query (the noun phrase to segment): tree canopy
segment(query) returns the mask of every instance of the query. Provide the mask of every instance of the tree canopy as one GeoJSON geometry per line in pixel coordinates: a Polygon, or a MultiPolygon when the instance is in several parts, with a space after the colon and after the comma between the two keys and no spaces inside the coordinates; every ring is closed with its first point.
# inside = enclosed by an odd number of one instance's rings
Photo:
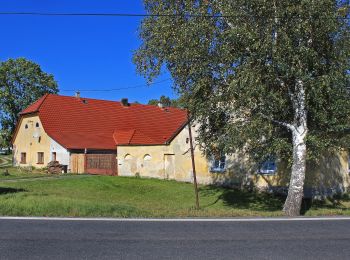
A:
{"type": "Polygon", "coordinates": [[[0,118],[2,138],[5,146],[10,146],[11,139],[17,123],[19,113],[36,100],[47,93],[58,93],[58,87],[53,75],[43,72],[39,65],[24,58],[19,58],[17,59],[10,59],[0,63],[0,118]]]}
{"type": "Polygon", "coordinates": [[[151,16],[144,19],[140,27],[141,47],[135,52],[134,60],[140,73],[144,75],[151,81],[165,68],[171,73],[175,83],[175,87],[183,97],[194,118],[200,122],[199,143],[208,154],[216,150],[231,153],[241,150],[249,154],[251,159],[258,162],[272,155],[289,161],[292,168],[290,192],[294,190],[293,196],[298,198],[294,208],[289,212],[293,215],[300,207],[305,170],[305,156],[316,160],[323,151],[334,151],[350,146],[347,137],[350,124],[349,67],[350,48],[349,15],[349,2],[337,0],[288,0],[284,1],[270,0],[263,1],[257,0],[215,0],[211,1],[191,0],[174,1],[170,0],[144,0],[145,8],[151,16]]]}
{"type": "Polygon", "coordinates": [[[165,106],[169,107],[173,107],[184,108],[184,105],[181,98],[177,99],[171,99],[170,97],[162,95],[159,99],[152,99],[148,101],[148,105],[158,105],[159,103],[165,106]]]}

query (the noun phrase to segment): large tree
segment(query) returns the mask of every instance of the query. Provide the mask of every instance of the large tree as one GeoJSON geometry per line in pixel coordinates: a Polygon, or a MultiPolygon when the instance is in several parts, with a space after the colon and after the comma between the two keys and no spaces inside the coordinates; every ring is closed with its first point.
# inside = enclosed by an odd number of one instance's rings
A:
{"type": "Polygon", "coordinates": [[[290,216],[299,214],[302,200],[307,158],[315,159],[325,151],[335,151],[347,146],[346,135],[349,124],[350,107],[349,84],[349,52],[350,48],[349,27],[349,2],[333,0],[287,0],[283,1],[271,0],[214,0],[210,1],[198,0],[144,0],[146,12],[151,15],[143,20],[140,28],[141,46],[135,53],[134,60],[140,73],[144,75],[151,81],[165,68],[169,70],[174,80],[176,89],[183,95],[194,118],[200,122],[199,141],[207,153],[218,150],[228,153],[233,153],[238,150],[246,152],[252,160],[259,161],[271,156],[275,156],[288,160],[291,167],[291,174],[288,195],[283,208],[285,214],[290,216]]]}
{"type": "Polygon", "coordinates": [[[46,93],[57,93],[58,91],[57,83],[54,79],[53,75],[43,72],[39,65],[24,58],[20,58],[16,59],[10,59],[0,63],[0,118],[2,138],[5,145],[9,147],[13,133],[15,129],[20,111],[21,111],[46,93]]]}

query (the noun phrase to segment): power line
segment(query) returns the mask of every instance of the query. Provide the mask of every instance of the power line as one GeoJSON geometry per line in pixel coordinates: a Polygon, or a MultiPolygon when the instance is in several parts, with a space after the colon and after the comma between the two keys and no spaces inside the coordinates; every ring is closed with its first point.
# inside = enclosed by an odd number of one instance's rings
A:
{"type": "MultiPolygon", "coordinates": [[[[0,15],[9,16],[13,15],[32,16],[70,16],[85,17],[83,16],[92,17],[174,17],[172,18],[179,17],[205,18],[244,18],[244,15],[221,15],[199,14],[148,14],[126,13],[62,13],[56,12],[52,13],[44,12],[0,12],[0,15]]],[[[320,16],[316,19],[332,19],[349,20],[350,17],[338,17],[336,18],[332,17],[320,16]]],[[[297,18],[308,19],[315,19],[315,17],[300,17],[296,16],[297,18]]],[[[277,19],[275,18],[281,19],[285,17],[270,17],[267,19],[277,19]]],[[[245,17],[250,18],[250,15],[245,17]]],[[[263,19],[264,17],[259,16],[263,19]]]]}
{"type": "Polygon", "coordinates": [[[85,92],[108,92],[122,90],[131,89],[148,87],[149,86],[159,84],[170,80],[172,78],[168,78],[166,79],[149,84],[144,84],[127,87],[118,88],[104,89],[87,89],[83,90],[79,89],[63,89],[59,91],[61,92],[70,92],[74,91],[85,92]]]}

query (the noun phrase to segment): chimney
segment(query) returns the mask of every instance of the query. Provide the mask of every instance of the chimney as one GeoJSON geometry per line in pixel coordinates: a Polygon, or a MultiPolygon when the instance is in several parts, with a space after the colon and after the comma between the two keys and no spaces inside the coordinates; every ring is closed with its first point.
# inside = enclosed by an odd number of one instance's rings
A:
{"type": "Polygon", "coordinates": [[[122,98],[121,101],[122,105],[126,107],[129,106],[128,98],[122,98]]]}
{"type": "Polygon", "coordinates": [[[75,97],[78,98],[80,98],[80,91],[76,91],[75,93],[75,97]]]}

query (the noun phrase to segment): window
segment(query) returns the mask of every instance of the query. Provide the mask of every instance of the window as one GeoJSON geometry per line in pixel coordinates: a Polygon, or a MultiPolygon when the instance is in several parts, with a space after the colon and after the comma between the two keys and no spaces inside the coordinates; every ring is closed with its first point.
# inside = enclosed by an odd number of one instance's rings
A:
{"type": "Polygon", "coordinates": [[[149,154],[145,154],[143,158],[145,160],[143,161],[148,161],[152,159],[152,158],[149,154]]]}
{"type": "Polygon", "coordinates": [[[21,153],[21,159],[20,163],[22,164],[26,164],[26,153],[21,153]]]}
{"type": "Polygon", "coordinates": [[[25,129],[28,129],[28,124],[25,124],[25,129]]]}
{"type": "Polygon", "coordinates": [[[218,157],[213,160],[211,170],[213,172],[221,172],[225,171],[226,167],[226,156],[220,156],[222,157],[218,157]]]}
{"type": "Polygon", "coordinates": [[[277,168],[276,161],[274,159],[271,159],[264,161],[260,166],[258,173],[261,174],[275,174],[277,170],[277,168]]]}
{"type": "Polygon", "coordinates": [[[39,152],[37,153],[38,157],[37,164],[44,164],[44,153],[43,152],[39,152]]]}
{"type": "Polygon", "coordinates": [[[39,127],[39,123],[37,121],[36,125],[37,129],[39,127]]]}
{"type": "Polygon", "coordinates": [[[57,152],[52,152],[51,160],[54,161],[56,161],[57,160],[56,153],[57,152]]]}

